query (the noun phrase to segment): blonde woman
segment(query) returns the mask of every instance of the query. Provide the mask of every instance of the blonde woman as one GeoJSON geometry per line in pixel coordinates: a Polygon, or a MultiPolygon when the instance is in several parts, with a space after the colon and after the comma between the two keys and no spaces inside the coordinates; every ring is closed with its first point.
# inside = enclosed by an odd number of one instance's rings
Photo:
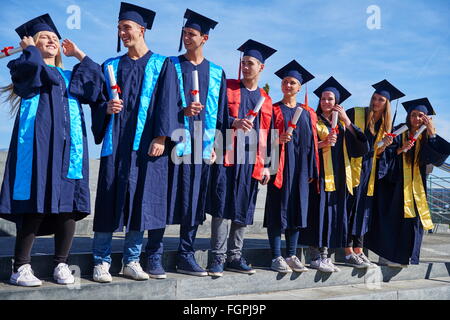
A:
{"type": "Polygon", "coordinates": [[[401,98],[405,95],[385,79],[373,85],[375,91],[372,96],[369,107],[357,107],[347,110],[347,114],[352,122],[364,132],[368,140],[370,151],[362,157],[351,159],[352,169],[353,189],[353,195],[349,194],[349,198],[347,202],[348,208],[348,215],[349,225],[347,243],[345,250],[345,260],[347,265],[357,268],[368,268],[374,266],[363,252],[364,236],[368,231],[371,217],[374,195],[378,179],[377,172],[385,170],[384,153],[385,148],[392,143],[392,138],[390,135],[392,127],[391,108],[391,101],[401,98]],[[384,145],[378,149],[377,144],[382,141],[384,145]]]}
{"type": "MultiPolygon", "coordinates": [[[[90,212],[88,169],[88,152],[83,113],[78,98],[82,102],[94,101],[98,95],[97,87],[91,80],[79,86],[87,89],[88,94],[72,94],[68,88],[74,81],[70,71],[62,70],[60,36],[49,15],[45,14],[27,22],[15,30],[22,40],[20,44],[24,52],[16,59],[9,62],[12,84],[1,91],[10,93],[8,98],[12,104],[12,112],[16,114],[0,197],[0,216],[17,224],[13,272],[9,282],[21,286],[38,286],[43,283],[34,275],[30,265],[32,245],[36,236],[55,234],[54,278],[57,283],[62,284],[74,283],[74,279],[66,263],[75,230],[75,221],[82,219],[90,212]]],[[[84,64],[91,60],[69,40],[63,40],[62,49],[66,56],[74,56],[84,64]]]]}

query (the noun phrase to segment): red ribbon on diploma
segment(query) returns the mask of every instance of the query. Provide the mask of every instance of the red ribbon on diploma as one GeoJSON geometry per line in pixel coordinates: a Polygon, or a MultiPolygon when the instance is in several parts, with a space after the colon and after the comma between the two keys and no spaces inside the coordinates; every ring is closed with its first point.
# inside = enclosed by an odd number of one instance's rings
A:
{"type": "Polygon", "coordinates": [[[417,141],[417,139],[415,139],[413,135],[410,135],[409,139],[411,143],[412,142],[413,143],[417,141]]]}
{"type": "Polygon", "coordinates": [[[257,113],[252,110],[250,110],[246,115],[246,116],[250,116],[251,115],[255,117],[257,116],[257,113]]]}
{"type": "Polygon", "coordinates": [[[10,56],[9,51],[10,50],[14,48],[15,47],[10,46],[9,47],[5,47],[1,50],[0,51],[1,53],[2,51],[5,55],[6,56],[10,56]]]}
{"type": "Polygon", "coordinates": [[[391,136],[389,137],[395,138],[397,135],[393,133],[386,133],[386,136],[391,136]]]}
{"type": "Polygon", "coordinates": [[[339,133],[339,129],[337,125],[336,127],[331,129],[331,132],[336,134],[337,136],[339,133]]]}
{"type": "Polygon", "coordinates": [[[117,83],[116,85],[112,86],[111,87],[112,90],[116,89],[118,93],[121,93],[121,90],[119,86],[118,85],[117,83]]]}
{"type": "Polygon", "coordinates": [[[195,96],[196,95],[200,92],[197,90],[191,90],[191,94],[195,96]]]}
{"type": "Polygon", "coordinates": [[[288,123],[288,127],[290,127],[294,129],[295,129],[298,127],[290,121],[288,123]]]}

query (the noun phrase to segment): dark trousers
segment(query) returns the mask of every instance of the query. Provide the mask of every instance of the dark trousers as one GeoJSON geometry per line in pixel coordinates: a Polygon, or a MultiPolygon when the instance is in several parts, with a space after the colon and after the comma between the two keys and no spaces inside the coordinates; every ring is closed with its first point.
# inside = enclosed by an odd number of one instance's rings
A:
{"type": "MultiPolygon", "coordinates": [[[[31,262],[31,252],[33,244],[40,226],[44,219],[45,214],[25,214],[23,217],[23,221],[21,227],[17,232],[14,257],[14,272],[17,272],[20,267],[31,262]]],[[[59,263],[66,263],[75,231],[75,221],[70,213],[60,213],[51,218],[55,220],[56,226],[56,231],[54,237],[55,245],[54,264],[55,268],[59,263]]]]}

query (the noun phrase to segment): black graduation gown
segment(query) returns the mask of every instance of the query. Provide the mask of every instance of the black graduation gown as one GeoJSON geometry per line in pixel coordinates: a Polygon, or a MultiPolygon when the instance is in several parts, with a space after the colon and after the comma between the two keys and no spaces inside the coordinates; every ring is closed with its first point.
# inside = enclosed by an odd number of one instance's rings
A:
{"type": "MultiPolygon", "coordinates": [[[[8,154],[0,198],[0,209],[1,217],[14,222],[20,229],[23,214],[36,213],[47,214],[37,234],[42,235],[53,234],[55,225],[52,218],[59,213],[73,213],[75,220],[80,220],[90,213],[89,170],[88,150],[83,111],[80,105],[79,109],[81,118],[83,154],[82,159],[82,179],[71,179],[67,178],[69,166],[71,141],[70,124],[67,89],[64,79],[56,68],[47,66],[43,60],[40,52],[34,45],[24,49],[20,57],[8,63],[14,87],[14,93],[24,99],[30,99],[40,93],[34,126],[32,171],[30,200],[13,200],[13,196],[18,152],[18,137],[20,112],[18,112],[15,121],[8,154]]],[[[99,94],[98,83],[84,81],[82,90],[70,93],[81,103],[88,103],[96,100],[99,94]]],[[[75,67],[72,78],[78,67],[90,64],[92,60],[86,56],[82,62],[75,67]]]]}
{"type": "MultiPolygon", "coordinates": [[[[353,195],[348,194],[347,204],[347,208],[352,228],[352,235],[359,236],[363,236],[367,233],[370,223],[372,211],[374,196],[367,196],[367,192],[371,173],[375,141],[382,122],[381,119],[375,124],[375,135],[373,135],[367,126],[364,131],[368,141],[369,147],[369,152],[362,157],[362,165],[361,169],[360,182],[359,186],[355,187],[354,186],[353,195]]],[[[379,157],[375,173],[379,170],[386,170],[383,167],[385,164],[384,158],[385,156],[384,151],[379,157]]],[[[350,119],[354,124],[355,113],[353,108],[346,111],[350,119]]],[[[375,184],[377,183],[377,175],[375,175],[375,184]]],[[[365,114],[367,115],[368,108],[365,108],[365,114]]]]}
{"type": "MultiPolygon", "coordinates": [[[[194,121],[201,121],[203,133],[205,129],[205,109],[198,116],[189,117],[189,130],[191,137],[191,146],[192,154],[183,156],[191,163],[174,164],[171,160],[169,167],[169,194],[170,192],[169,212],[167,220],[167,224],[182,224],[188,226],[195,226],[201,224],[205,219],[206,197],[209,184],[209,178],[211,165],[202,160],[202,163],[195,164],[194,156],[195,152],[194,145],[194,121]]],[[[180,62],[183,80],[185,100],[187,107],[193,100],[193,96],[189,93],[193,87],[192,80],[192,70],[198,70],[198,75],[200,98],[200,102],[206,109],[206,102],[208,93],[210,76],[210,63],[206,58],[197,67],[184,57],[184,54],[178,57],[180,62]]],[[[225,138],[225,131],[228,125],[228,113],[226,91],[226,79],[225,74],[223,71],[219,95],[216,127],[225,138]]]]}
{"type": "MultiPolygon", "coordinates": [[[[238,163],[237,156],[237,137],[235,137],[234,165],[228,167],[221,164],[214,164],[211,176],[211,186],[208,197],[208,208],[207,212],[212,216],[231,220],[236,223],[243,225],[252,225],[258,192],[258,183],[260,182],[252,177],[256,153],[256,146],[250,147],[250,139],[246,137],[244,146],[245,154],[245,163],[238,163]]],[[[259,86],[255,91],[249,91],[241,82],[240,94],[241,100],[239,110],[238,118],[245,118],[249,111],[254,109],[260,98],[261,94],[259,86]]],[[[253,129],[259,134],[261,112],[259,112],[253,122],[253,129]]],[[[230,128],[235,119],[230,116],[228,124],[230,128]]],[[[259,135],[255,138],[259,141],[259,135]]],[[[268,143],[271,139],[269,134],[268,143]]]]}
{"type": "MultiPolygon", "coordinates": [[[[309,196],[309,179],[317,179],[317,175],[313,133],[312,134],[310,114],[304,109],[297,123],[297,127],[293,132],[292,140],[285,144],[285,160],[283,172],[283,184],[281,190],[274,185],[276,174],[271,176],[271,179],[268,185],[264,216],[264,227],[273,226],[283,229],[290,229],[305,228],[307,225],[307,220],[309,196]]],[[[285,128],[288,128],[288,123],[292,118],[298,108],[290,108],[280,102],[279,107],[283,115],[285,128]]],[[[276,114],[274,113],[274,121],[276,121],[276,114]]],[[[297,103],[297,107],[301,105],[297,103]]]]}
{"type": "MultiPolygon", "coordinates": [[[[397,149],[402,146],[402,139],[401,135],[394,138],[394,142],[385,150],[386,155],[385,164],[386,170],[379,170],[379,177],[380,181],[376,185],[374,206],[370,228],[365,238],[365,246],[377,254],[393,262],[403,264],[419,264],[420,250],[424,231],[418,214],[415,218],[404,218],[404,206],[403,161],[403,155],[397,155],[397,149]]],[[[422,139],[421,143],[420,158],[419,163],[422,182],[426,192],[426,165],[431,164],[439,166],[444,163],[450,152],[450,144],[439,136],[434,137],[436,138],[422,139]]],[[[404,125],[402,124],[394,128],[396,129],[404,125]]],[[[411,150],[415,153],[415,145],[411,150]]]]}
{"type": "MultiPolygon", "coordinates": [[[[341,248],[346,246],[348,230],[347,198],[348,194],[346,183],[346,178],[343,148],[344,136],[349,157],[358,157],[367,153],[369,148],[366,137],[358,127],[352,124],[356,137],[348,130],[344,130],[340,122],[338,122],[339,132],[335,146],[331,147],[334,178],[336,191],[325,192],[324,169],[323,156],[322,149],[319,150],[320,164],[320,175],[319,179],[320,193],[314,192],[316,186],[311,184],[310,189],[309,209],[307,227],[300,232],[299,244],[320,247],[341,248]]],[[[322,120],[331,132],[331,125],[323,116],[318,114],[318,120],[322,120]]]]}
{"type": "MultiPolygon", "coordinates": [[[[163,65],[151,98],[144,128],[138,150],[134,151],[133,146],[136,130],[142,84],[144,79],[146,65],[153,53],[149,50],[145,55],[135,61],[126,54],[120,57],[117,74],[117,82],[121,90],[120,97],[123,101],[123,110],[114,116],[113,143],[113,154],[101,157],[95,207],[94,232],[111,232],[122,230],[124,226],[129,230],[140,231],[164,228],[166,224],[167,210],[167,200],[168,164],[170,154],[168,137],[166,141],[166,147],[162,156],[158,157],[149,157],[148,152],[150,144],[155,137],[162,136],[170,137],[173,131],[181,127],[177,114],[181,111],[177,97],[179,90],[174,67],[170,59],[166,58],[163,65]]],[[[92,129],[96,144],[102,143],[111,116],[106,114],[107,102],[110,98],[104,81],[103,86],[103,97],[92,106],[92,129]]],[[[86,73],[91,71],[86,69],[86,73]]]]}

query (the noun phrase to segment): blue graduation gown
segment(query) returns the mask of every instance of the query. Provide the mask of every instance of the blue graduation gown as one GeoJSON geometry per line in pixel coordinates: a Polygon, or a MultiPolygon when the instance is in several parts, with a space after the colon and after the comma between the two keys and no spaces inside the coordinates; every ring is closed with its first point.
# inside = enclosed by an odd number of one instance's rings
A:
{"type": "MultiPolygon", "coordinates": [[[[250,146],[249,139],[245,138],[245,163],[239,164],[237,160],[237,137],[235,137],[234,165],[228,167],[221,164],[214,164],[212,170],[210,183],[211,187],[209,191],[208,198],[207,212],[212,216],[231,220],[236,223],[243,225],[252,225],[258,192],[258,181],[252,177],[254,166],[256,151],[255,145],[253,152],[250,146]]],[[[259,86],[255,91],[249,91],[241,82],[240,94],[241,100],[238,117],[245,118],[249,111],[254,109],[261,95],[259,86]]],[[[257,140],[259,138],[260,118],[261,112],[259,112],[253,123],[253,128],[258,134],[257,140]]],[[[229,129],[235,119],[229,115],[228,122],[229,129]]],[[[267,140],[270,141],[270,135],[267,140]]]]}
{"type": "MultiPolygon", "coordinates": [[[[205,214],[206,198],[209,182],[209,177],[211,165],[206,163],[202,160],[202,164],[195,164],[194,153],[194,121],[201,121],[203,133],[205,130],[205,110],[202,110],[198,116],[188,117],[189,123],[189,130],[191,137],[191,147],[192,153],[183,157],[189,160],[190,164],[185,163],[175,164],[171,161],[169,165],[169,190],[170,195],[169,210],[167,221],[168,224],[182,224],[188,226],[195,226],[201,224],[206,218],[205,214]]],[[[194,101],[190,91],[193,87],[192,80],[192,70],[198,70],[198,75],[200,98],[200,102],[206,109],[206,102],[209,88],[210,74],[210,62],[205,58],[200,65],[195,66],[182,55],[177,57],[179,58],[183,80],[186,105],[190,105],[194,101]]],[[[228,113],[226,91],[226,83],[225,72],[222,73],[218,103],[216,129],[222,132],[224,136],[228,123],[228,113]]]]}
{"type": "MultiPolygon", "coordinates": [[[[379,181],[376,185],[374,205],[371,223],[369,230],[365,238],[365,246],[377,254],[391,261],[402,264],[419,264],[420,250],[424,231],[418,214],[415,218],[404,218],[404,198],[403,194],[404,190],[403,177],[403,155],[397,155],[397,149],[402,146],[402,140],[401,135],[394,138],[394,142],[385,150],[386,155],[385,164],[386,169],[379,171],[379,181]]],[[[426,164],[432,164],[438,166],[444,163],[450,152],[450,144],[439,136],[424,141],[422,138],[419,164],[422,182],[426,192],[426,164]]],[[[411,150],[415,152],[415,145],[411,150]]],[[[402,124],[395,128],[399,128],[402,124]]]]}
{"type": "MultiPolygon", "coordinates": [[[[348,194],[347,204],[347,208],[352,227],[352,235],[358,236],[362,236],[367,233],[370,223],[374,197],[372,196],[367,196],[367,192],[371,173],[375,140],[382,123],[381,118],[375,125],[375,135],[372,134],[367,125],[364,131],[368,141],[369,147],[369,152],[362,157],[362,165],[361,169],[360,182],[359,186],[355,187],[354,186],[353,195],[348,194]]],[[[383,152],[377,162],[376,173],[379,170],[384,170],[385,161],[384,160],[385,154],[383,152]]],[[[353,108],[346,111],[351,121],[354,122],[355,115],[354,108],[353,108]]],[[[365,108],[365,114],[366,116],[369,108],[365,108]]],[[[375,179],[375,184],[377,183],[377,179],[375,179]]]]}
{"type": "MultiPolygon", "coordinates": [[[[358,127],[352,124],[356,137],[348,130],[344,130],[341,124],[338,121],[339,132],[335,146],[331,147],[334,178],[336,191],[325,191],[323,156],[322,149],[319,150],[320,164],[320,175],[319,179],[320,193],[314,192],[316,186],[311,183],[310,190],[309,209],[307,227],[300,232],[299,243],[310,246],[336,248],[341,248],[346,246],[348,230],[348,225],[347,202],[348,192],[346,184],[346,178],[343,148],[344,136],[349,158],[362,156],[367,153],[369,148],[366,137],[358,127]]],[[[323,116],[318,114],[318,120],[322,120],[331,132],[331,125],[323,116]]]]}
{"type": "MultiPolygon", "coordinates": [[[[37,235],[54,234],[54,224],[51,218],[60,213],[73,213],[75,220],[79,220],[90,213],[89,173],[88,150],[83,111],[79,104],[82,130],[82,179],[67,179],[69,167],[71,138],[68,98],[66,83],[57,68],[45,65],[40,52],[34,45],[24,49],[20,57],[8,63],[14,87],[14,92],[24,100],[39,96],[34,126],[32,169],[30,195],[29,200],[17,200],[13,199],[17,163],[18,159],[18,141],[20,112],[18,112],[15,121],[8,154],[0,198],[0,212],[3,218],[17,223],[17,228],[21,227],[23,214],[32,213],[39,213],[48,214],[44,220],[37,235]]],[[[88,103],[97,100],[99,91],[95,89],[95,84],[86,82],[82,84],[85,90],[70,93],[82,103],[88,103]]],[[[90,58],[86,57],[77,67],[91,63],[90,58]]]]}
{"type": "MultiPolygon", "coordinates": [[[[181,110],[178,104],[177,94],[179,90],[174,67],[170,60],[166,58],[163,65],[149,104],[144,128],[138,150],[133,150],[133,144],[136,132],[141,90],[145,73],[146,65],[153,53],[149,50],[145,55],[135,61],[126,54],[120,57],[117,74],[117,83],[121,89],[120,97],[123,101],[123,110],[114,116],[112,154],[101,158],[95,208],[94,231],[99,232],[112,232],[122,230],[125,225],[126,230],[140,231],[164,228],[166,224],[167,210],[167,193],[169,150],[169,138],[166,139],[166,145],[163,155],[159,157],[149,157],[148,152],[150,144],[155,137],[162,136],[170,137],[173,130],[180,128],[182,124],[178,121],[178,114],[181,110]]],[[[92,129],[97,145],[103,141],[111,116],[106,114],[107,102],[110,98],[104,81],[103,88],[103,97],[96,104],[92,105],[92,129]]]]}
{"type": "MultiPolygon", "coordinates": [[[[316,164],[314,149],[314,140],[311,125],[310,114],[304,109],[297,123],[297,127],[293,131],[293,136],[291,141],[285,144],[285,161],[283,171],[283,184],[281,190],[273,184],[277,175],[272,175],[268,187],[264,216],[264,227],[273,226],[281,228],[282,230],[289,229],[305,228],[307,225],[307,221],[309,194],[309,179],[318,179],[317,175],[316,164]]],[[[284,125],[287,131],[289,121],[291,120],[297,108],[290,108],[279,102],[279,107],[283,115],[284,125]]],[[[276,114],[274,114],[274,123],[276,120],[276,114]]],[[[296,105],[300,108],[300,103],[296,105]]]]}

